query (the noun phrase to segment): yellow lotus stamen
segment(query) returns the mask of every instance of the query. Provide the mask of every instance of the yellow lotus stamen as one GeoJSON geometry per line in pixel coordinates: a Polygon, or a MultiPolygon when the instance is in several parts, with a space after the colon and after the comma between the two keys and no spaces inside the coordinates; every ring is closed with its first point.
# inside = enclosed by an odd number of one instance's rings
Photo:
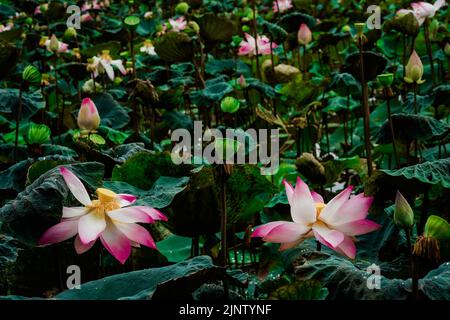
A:
{"type": "Polygon", "coordinates": [[[316,210],[317,218],[319,217],[321,212],[326,206],[326,204],[322,203],[316,203],[315,206],[316,206],[316,210]]]}
{"type": "Polygon", "coordinates": [[[116,193],[113,192],[113,191],[103,188],[98,188],[96,191],[98,198],[100,201],[100,203],[105,204],[114,201],[116,197],[116,193]]]}

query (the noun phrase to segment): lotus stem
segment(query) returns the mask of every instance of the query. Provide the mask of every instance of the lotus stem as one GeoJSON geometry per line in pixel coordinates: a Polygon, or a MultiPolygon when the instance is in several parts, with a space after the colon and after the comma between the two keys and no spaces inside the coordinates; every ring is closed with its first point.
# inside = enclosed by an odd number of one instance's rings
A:
{"type": "Polygon", "coordinates": [[[400,166],[400,162],[396,146],[395,139],[394,129],[393,124],[391,110],[390,102],[390,98],[388,90],[390,90],[388,88],[384,88],[385,97],[387,106],[388,118],[391,136],[392,140],[392,145],[397,168],[398,167],[400,166]]]}
{"type": "Polygon", "coordinates": [[[260,70],[259,61],[258,55],[259,55],[258,49],[258,45],[257,36],[258,38],[257,30],[256,11],[256,0],[252,0],[253,16],[253,23],[254,33],[255,45],[255,49],[257,76],[260,81],[261,79],[261,74],[260,70]]]}
{"type": "Polygon", "coordinates": [[[429,33],[429,20],[427,17],[424,22],[424,32],[426,48],[429,61],[430,65],[431,72],[431,76],[433,87],[435,84],[435,75],[434,64],[432,54],[432,48],[429,33]]]}
{"type": "Polygon", "coordinates": [[[221,187],[220,197],[221,205],[221,265],[225,268],[227,265],[228,260],[227,239],[227,217],[226,194],[226,173],[225,169],[224,164],[219,166],[219,176],[221,187]]]}
{"type": "Polygon", "coordinates": [[[130,52],[132,61],[132,65],[133,73],[132,72],[133,79],[136,79],[136,64],[134,48],[133,41],[134,43],[134,30],[130,30],[130,38],[129,42],[130,48],[130,52]]]}
{"type": "Polygon", "coordinates": [[[367,160],[367,164],[368,176],[370,177],[373,171],[372,162],[371,152],[370,131],[370,112],[368,100],[368,85],[365,80],[364,73],[364,65],[363,46],[362,39],[359,39],[360,69],[360,79],[362,87],[362,102],[364,117],[365,148],[367,160]]]}
{"type": "Polygon", "coordinates": [[[21,84],[19,90],[19,95],[18,110],[16,116],[15,140],[14,153],[14,160],[16,164],[18,160],[18,142],[19,136],[20,122],[22,111],[22,98],[23,84],[21,84]]]}

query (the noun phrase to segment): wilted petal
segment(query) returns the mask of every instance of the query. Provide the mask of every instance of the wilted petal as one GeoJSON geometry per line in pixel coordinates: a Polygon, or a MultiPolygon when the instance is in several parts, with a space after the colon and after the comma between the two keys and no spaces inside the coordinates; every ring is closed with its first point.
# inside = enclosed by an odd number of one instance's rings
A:
{"type": "Polygon", "coordinates": [[[66,220],[55,225],[47,230],[41,238],[39,239],[38,244],[41,245],[47,245],[61,242],[66,240],[76,235],[78,230],[78,220],[66,220]]]}
{"type": "Polygon", "coordinates": [[[84,244],[88,244],[91,242],[96,240],[99,236],[106,228],[106,222],[104,217],[102,214],[98,214],[95,212],[93,212],[83,216],[79,219],[78,232],[80,239],[84,244]]]}
{"type": "Polygon", "coordinates": [[[133,242],[155,249],[156,249],[156,245],[152,237],[148,231],[143,227],[137,224],[127,223],[116,222],[115,225],[127,238],[133,242]]]}
{"type": "Polygon", "coordinates": [[[60,173],[61,173],[69,189],[75,198],[81,203],[86,206],[92,203],[91,202],[91,201],[87,191],[82,183],[71,171],[64,167],[60,167],[60,173]]]}
{"type": "Polygon", "coordinates": [[[131,246],[130,241],[123,233],[118,230],[112,222],[109,222],[106,228],[99,237],[102,243],[111,255],[115,257],[121,264],[124,264],[130,255],[131,251],[131,246]]]}
{"type": "Polygon", "coordinates": [[[263,241],[278,243],[285,243],[297,241],[301,239],[310,229],[306,226],[293,222],[285,222],[275,227],[263,237],[263,241]]]}

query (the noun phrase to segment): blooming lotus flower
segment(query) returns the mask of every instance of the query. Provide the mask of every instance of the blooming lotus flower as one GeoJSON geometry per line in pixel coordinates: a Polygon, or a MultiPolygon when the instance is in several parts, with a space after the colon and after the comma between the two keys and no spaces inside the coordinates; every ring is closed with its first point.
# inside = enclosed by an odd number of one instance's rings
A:
{"type": "Polygon", "coordinates": [[[86,11],[94,9],[94,10],[98,10],[102,8],[103,6],[103,4],[98,2],[99,1],[95,0],[90,3],[89,2],[85,2],[82,6],[81,11],[86,11]]]}
{"type": "Polygon", "coordinates": [[[76,252],[80,255],[92,248],[98,238],[109,252],[122,264],[127,260],[131,252],[131,246],[138,246],[142,245],[152,248],[157,248],[148,230],[136,223],[152,223],[157,220],[168,220],[165,216],[155,209],[145,206],[131,206],[136,200],[135,196],[127,194],[117,194],[107,189],[99,188],[96,192],[98,196],[98,200],[91,200],[81,181],[67,168],[61,166],[60,171],[70,191],[77,200],[85,206],[81,207],[63,207],[62,221],[46,231],[39,241],[39,245],[47,245],[61,242],[76,236],[74,243],[76,252]]]}
{"type": "Polygon", "coordinates": [[[84,23],[90,22],[94,20],[94,19],[90,13],[88,12],[89,13],[82,14],[81,17],[81,22],[84,23]]]}
{"type": "Polygon", "coordinates": [[[446,1],[444,0],[438,0],[433,4],[425,2],[419,2],[413,3],[411,4],[412,10],[408,9],[402,9],[397,12],[397,14],[403,15],[404,14],[413,13],[420,26],[421,25],[422,25],[426,18],[430,18],[433,17],[440,8],[446,5],[446,1]]]}
{"type": "Polygon", "coordinates": [[[187,22],[183,16],[182,16],[175,20],[173,19],[169,19],[169,22],[172,27],[172,30],[178,32],[179,32],[185,29],[187,25],[187,22]]]}
{"type": "Polygon", "coordinates": [[[153,56],[157,55],[157,54],[153,45],[151,41],[147,40],[145,40],[143,45],[140,49],[140,52],[145,53],[147,53],[149,55],[153,55],[153,56]]]}
{"type": "Polygon", "coordinates": [[[6,26],[2,24],[0,24],[0,33],[6,31],[10,31],[12,29],[13,25],[12,23],[8,23],[6,26]]]}
{"type": "Polygon", "coordinates": [[[244,33],[246,41],[242,40],[240,44],[238,55],[245,55],[252,56],[256,55],[256,43],[258,47],[258,54],[270,54],[273,49],[277,48],[277,44],[273,43],[271,44],[269,39],[265,36],[259,37],[261,36],[257,35],[257,42],[249,33],[244,33]]]}
{"type": "Polygon", "coordinates": [[[302,23],[299,29],[297,36],[298,43],[305,46],[309,44],[311,42],[312,38],[312,33],[311,31],[306,24],[302,23]]]}
{"type": "Polygon", "coordinates": [[[261,237],[264,241],[282,244],[279,250],[284,250],[296,246],[306,238],[314,236],[319,242],[354,260],[356,254],[355,237],[378,229],[381,226],[366,218],[373,199],[372,197],[365,197],[362,193],[349,198],[353,187],[348,187],[326,204],[321,196],[314,192],[310,192],[309,187],[298,177],[295,188],[285,181],[286,194],[291,208],[291,215],[293,222],[287,221],[274,221],[258,227],[254,230],[252,237],[261,237]]]}
{"type": "Polygon", "coordinates": [[[415,50],[414,50],[409,59],[408,63],[406,67],[404,80],[408,83],[415,83],[420,84],[426,81],[422,79],[423,71],[423,65],[420,59],[415,50]]]}
{"type": "Polygon", "coordinates": [[[45,40],[44,44],[48,51],[52,52],[53,53],[60,53],[67,52],[68,50],[68,44],[64,43],[61,41],[59,41],[55,35],[51,35],[53,36],[49,39],[45,40]]]}
{"type": "Polygon", "coordinates": [[[120,72],[124,75],[126,75],[126,71],[121,60],[120,59],[114,60],[110,57],[109,50],[103,50],[102,54],[98,57],[96,56],[92,58],[92,64],[89,65],[89,69],[93,72],[95,78],[101,73],[106,73],[112,82],[115,77],[114,73],[113,66],[119,69],[120,72]]]}
{"type": "Polygon", "coordinates": [[[275,0],[273,3],[273,11],[275,12],[279,12],[281,13],[286,11],[293,7],[291,0],[275,0]]]}
{"type": "Polygon", "coordinates": [[[99,127],[100,123],[100,117],[97,109],[93,101],[89,98],[83,99],[78,115],[77,121],[79,128],[86,131],[93,132],[99,127]]]}

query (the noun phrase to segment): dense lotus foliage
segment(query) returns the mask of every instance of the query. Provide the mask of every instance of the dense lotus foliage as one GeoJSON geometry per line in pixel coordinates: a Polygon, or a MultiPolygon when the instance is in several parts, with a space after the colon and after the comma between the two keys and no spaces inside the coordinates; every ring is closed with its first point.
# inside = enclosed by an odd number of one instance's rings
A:
{"type": "Polygon", "coordinates": [[[421,300],[450,299],[450,227],[449,222],[450,170],[450,34],[447,1],[423,2],[416,1],[210,0],[163,1],[121,0],[3,0],[0,9],[0,299],[218,299],[251,300],[380,299],[421,300]]]}

